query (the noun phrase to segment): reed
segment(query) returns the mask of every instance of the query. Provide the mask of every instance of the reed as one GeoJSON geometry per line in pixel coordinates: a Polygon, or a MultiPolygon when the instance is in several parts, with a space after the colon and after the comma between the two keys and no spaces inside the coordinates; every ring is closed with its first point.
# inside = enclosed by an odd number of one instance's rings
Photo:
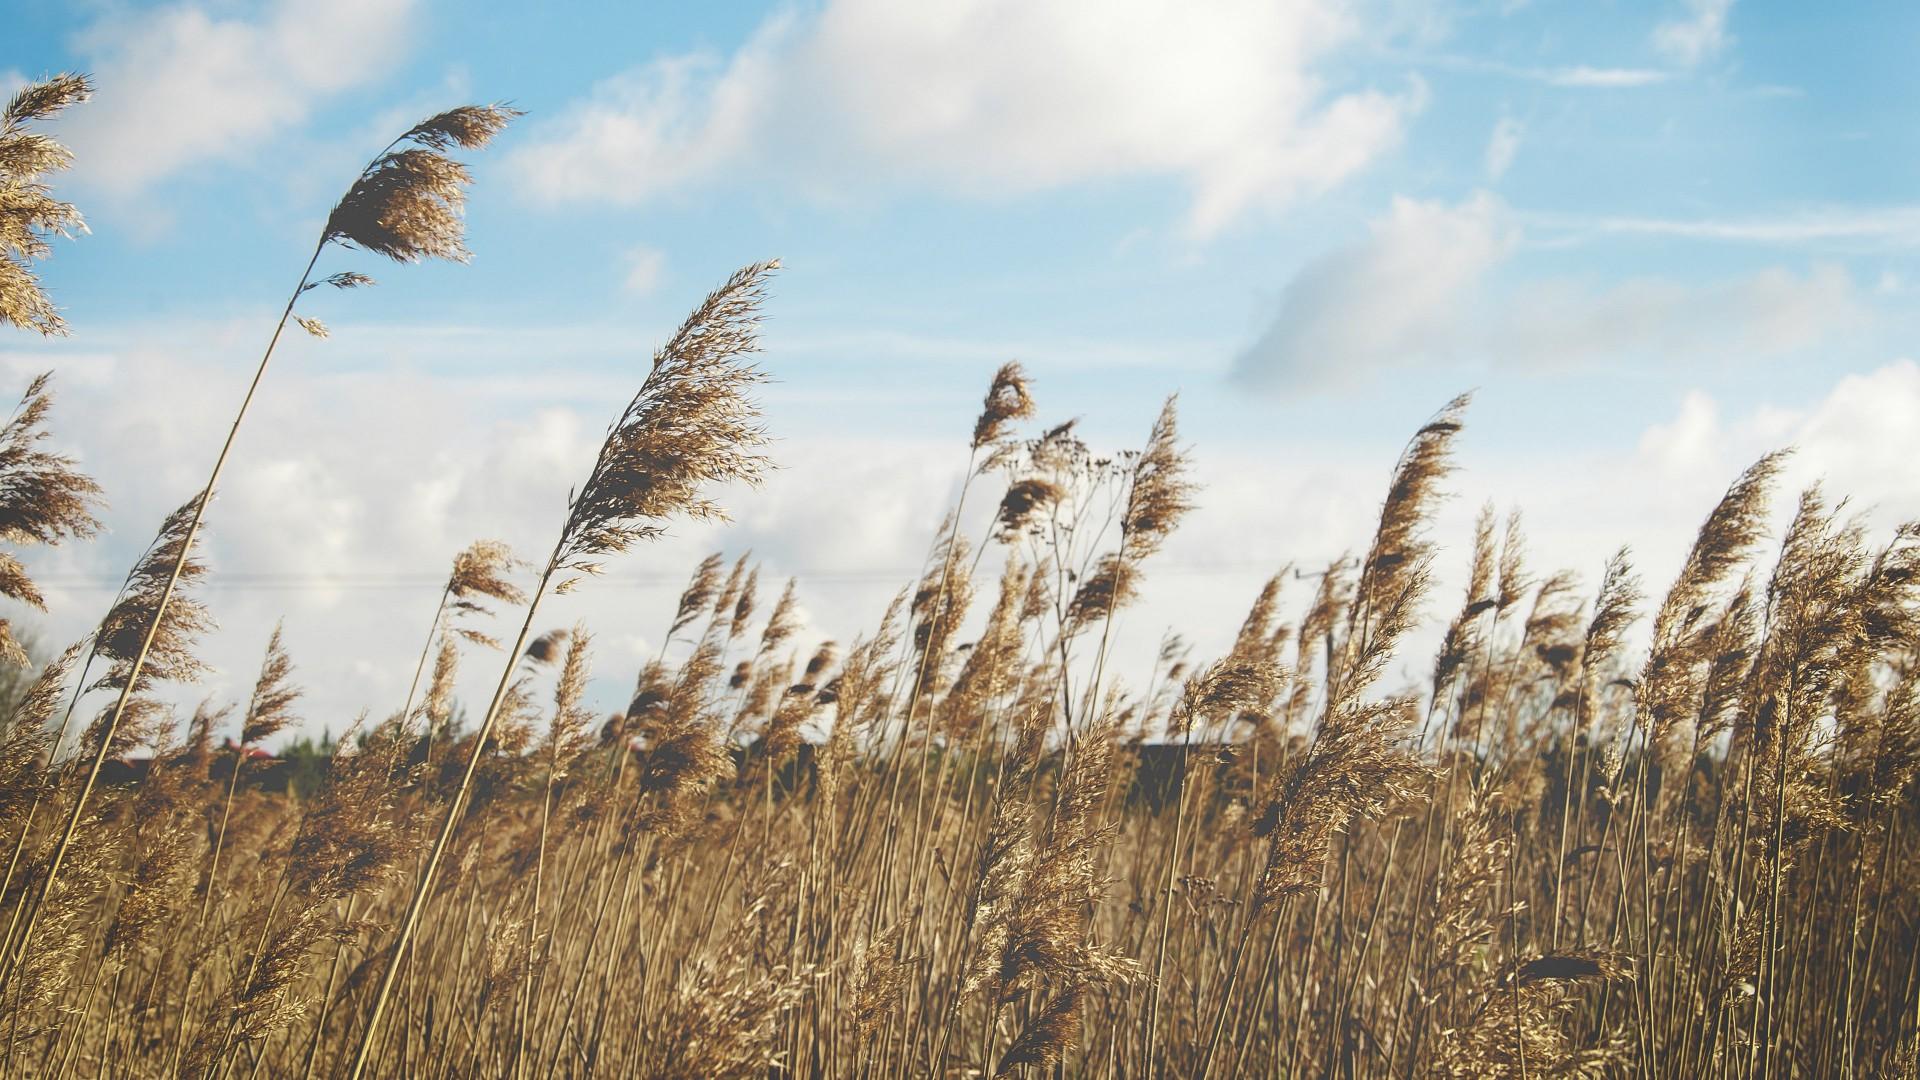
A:
{"type": "MultiPolygon", "coordinates": [[[[183,723],[171,705],[205,669],[197,645],[215,617],[196,540],[246,403],[205,487],[165,520],[92,633],[40,668],[0,719],[0,1074],[47,1076],[1219,1077],[1916,1076],[1920,1044],[1920,523],[1876,530],[1816,487],[1777,507],[1783,457],[1769,454],[1734,480],[1653,606],[1629,551],[1596,552],[1594,578],[1531,566],[1518,514],[1487,507],[1454,550],[1435,510],[1473,480],[1453,468],[1468,401],[1448,402],[1388,461],[1373,530],[1312,574],[1283,561],[1284,538],[1244,537],[1246,551],[1277,566],[1202,656],[1173,631],[1137,665],[1115,627],[1203,491],[1169,398],[1135,450],[1105,452],[1075,423],[1037,425],[1040,391],[1017,364],[992,374],[952,508],[927,538],[927,562],[872,625],[812,641],[805,578],[780,583],[748,553],[703,558],[669,609],[643,616],[660,638],[612,716],[584,705],[595,645],[618,629],[539,626],[541,607],[683,520],[716,520],[770,469],[754,360],[771,262],[735,272],[653,354],[563,511],[546,560],[526,564],[491,540],[460,551],[438,595],[403,599],[396,618],[434,612],[416,652],[365,659],[413,677],[394,713],[355,718],[308,791],[282,792],[248,750],[313,720],[294,679],[295,624],[274,631],[245,701],[204,700],[183,723]],[[478,655],[500,662],[491,698],[463,732],[453,677],[478,655]],[[1438,579],[1452,571],[1434,656],[1409,656],[1438,579]],[[522,625],[495,641],[485,620],[509,607],[522,625]]],[[[406,261],[465,257],[457,212],[468,176],[448,152],[485,144],[514,114],[498,107],[454,110],[412,129],[367,167],[334,210],[295,296],[371,283],[356,271],[313,277],[330,244],[406,261]]],[[[102,494],[71,457],[48,449],[52,397],[38,379],[0,437],[0,592],[30,608],[45,602],[15,550],[91,538],[102,494]]],[[[28,126],[85,93],[67,77],[16,97],[0,133],[0,168],[30,177],[27,224],[1,219],[3,319],[43,333],[59,327],[29,268],[76,218],[38,180],[66,158],[28,126]]],[[[30,637],[0,625],[0,659],[22,662],[30,637]]],[[[326,329],[290,302],[277,329],[326,329]]]]}
{"type": "MultiPolygon", "coordinates": [[[[1190,668],[1175,642],[1137,684],[1106,649],[1060,650],[1097,626],[1081,575],[1142,534],[1135,459],[1103,473],[1058,430],[1017,445],[993,474],[1011,495],[942,527],[925,577],[854,645],[791,653],[805,581],[765,591],[750,559],[707,558],[662,622],[672,643],[645,667],[631,705],[602,724],[581,709],[592,632],[534,633],[539,601],[685,514],[716,514],[715,484],[760,474],[750,333],[768,267],[749,267],[700,305],[616,422],[533,587],[499,548],[472,548],[443,589],[416,705],[347,739],[319,790],[303,802],[260,790],[261,767],[210,742],[230,722],[248,747],[295,715],[290,658],[276,634],[249,702],[204,707],[178,743],[157,703],[89,723],[81,761],[157,746],[151,771],[135,786],[97,785],[57,881],[46,870],[87,774],[49,761],[55,724],[85,655],[106,671],[87,685],[120,693],[179,554],[193,506],[172,517],[96,636],[46,668],[0,740],[0,817],[15,848],[6,1055],[16,1070],[234,1075],[1106,1075],[1897,1075],[1912,1062],[1920,892],[1912,875],[1920,752],[1920,526],[1877,549],[1819,493],[1809,493],[1774,551],[1761,538],[1776,457],[1737,480],[1635,646],[1641,587],[1624,551],[1607,558],[1587,603],[1570,575],[1529,573],[1518,528],[1484,512],[1468,545],[1465,587],[1422,691],[1379,688],[1420,614],[1442,547],[1429,526],[1464,419],[1458,402],[1419,430],[1389,477],[1376,534],[1290,602],[1283,573],[1261,587],[1221,656],[1190,668]],[[466,734],[449,728],[451,675],[479,607],[526,598],[491,707],[466,734]],[[972,589],[970,530],[1003,560],[990,604],[959,606],[972,589]],[[1056,532],[1046,519],[1101,523],[1111,543],[1056,532]]],[[[132,695],[197,673],[194,642],[210,616],[178,589],[132,695]]]]}

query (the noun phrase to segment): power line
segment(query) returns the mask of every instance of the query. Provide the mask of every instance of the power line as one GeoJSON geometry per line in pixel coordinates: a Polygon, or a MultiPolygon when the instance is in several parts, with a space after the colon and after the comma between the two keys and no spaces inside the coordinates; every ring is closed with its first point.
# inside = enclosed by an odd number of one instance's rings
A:
{"type": "MultiPolygon", "coordinates": [[[[363,572],[334,574],[298,572],[249,571],[213,572],[195,584],[195,590],[256,591],[297,591],[331,589],[357,591],[424,590],[442,586],[446,579],[443,573],[398,572],[392,573],[363,572]]],[[[924,568],[916,566],[857,570],[799,570],[791,573],[804,585],[896,584],[918,579],[924,568]]],[[[1152,574],[1203,577],[1233,575],[1272,569],[1275,564],[1263,560],[1225,563],[1155,563],[1149,568],[1152,574]]],[[[610,574],[595,580],[593,588],[649,588],[684,585],[688,576],[683,573],[610,574]]],[[[71,589],[117,591],[124,579],[102,575],[54,575],[39,576],[36,580],[42,587],[71,589]]]]}

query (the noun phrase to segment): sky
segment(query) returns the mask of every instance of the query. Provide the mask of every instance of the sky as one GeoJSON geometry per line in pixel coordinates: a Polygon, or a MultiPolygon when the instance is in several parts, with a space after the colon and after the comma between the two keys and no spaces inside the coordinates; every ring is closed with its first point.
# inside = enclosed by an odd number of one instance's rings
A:
{"type": "MultiPolygon", "coordinates": [[[[361,270],[380,286],[300,302],[333,336],[282,343],[207,522],[210,677],[183,697],[244,698],[269,631],[281,618],[307,694],[304,733],[398,707],[453,553],[482,536],[544,553],[605,429],[643,377],[650,352],[707,290],[747,261],[783,260],[767,309],[764,402],[778,470],[762,488],[724,493],[732,525],[681,525],[541,612],[539,630],[583,621],[595,632],[595,703],[613,709],[660,641],[683,579],[705,551],[753,552],[767,597],[796,575],[810,641],[869,633],[893,592],[914,577],[966,470],[966,437],[995,367],[1022,361],[1046,422],[1077,418],[1096,447],[1135,447],[1173,392],[1203,492],[1116,636],[1117,670],[1142,672],[1169,627],[1205,655],[1224,646],[1267,575],[1364,547],[1398,449],[1427,416],[1463,389],[1476,394],[1440,520],[1442,621],[1482,504],[1524,512],[1536,565],[1597,573],[1624,543],[1655,594],[1671,579],[1700,520],[1736,473],[1769,448],[1796,447],[1788,488],[1821,481],[1885,528],[1920,514],[1920,383],[1910,310],[1920,279],[1920,131],[1911,122],[1920,9],[1891,2],[1836,6],[1750,0],[1121,0],[519,5],[398,0],[130,3],[9,1],[0,90],[65,69],[90,73],[98,92],[49,128],[78,154],[56,191],[81,206],[91,233],[59,244],[41,275],[73,329],[66,339],[0,334],[0,378],[55,372],[54,440],[106,488],[105,533],[95,542],[23,553],[51,611],[5,613],[52,650],[88,630],[162,517],[201,485],[252,369],[332,203],[370,155],[422,116],[464,102],[510,101],[527,114],[472,162],[468,265],[395,266],[360,252],[329,252],[320,271],[361,270]]],[[[469,656],[462,690],[479,696],[498,660],[469,656]]]]}

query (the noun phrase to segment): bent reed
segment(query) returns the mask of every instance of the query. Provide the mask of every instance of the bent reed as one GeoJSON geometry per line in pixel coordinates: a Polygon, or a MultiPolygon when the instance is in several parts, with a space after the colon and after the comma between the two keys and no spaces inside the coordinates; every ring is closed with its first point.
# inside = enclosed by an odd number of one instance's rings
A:
{"type": "MultiPolygon", "coordinates": [[[[1530,567],[1520,519],[1485,510],[1459,556],[1465,590],[1438,598],[1432,586],[1450,552],[1431,532],[1470,404],[1458,398],[1420,427],[1389,471],[1373,536],[1323,568],[1281,570],[1259,591],[1222,656],[1198,656],[1171,633],[1147,670],[1122,670],[1111,630],[1202,493],[1170,398],[1137,450],[1096,451],[1072,423],[1033,428],[1036,396],[1018,364],[996,372],[966,446],[958,505],[930,538],[924,570],[859,637],[796,649],[802,581],[764,590],[750,558],[707,557],[659,626],[662,644],[619,713],[595,716],[581,704],[594,656],[588,626],[539,633],[538,607],[681,518],[711,518],[770,466],[753,390],[767,262],[725,280],[657,352],[566,507],[548,558],[529,565],[492,540],[458,553],[440,597],[417,600],[426,641],[384,662],[414,671],[407,697],[361,717],[302,784],[249,751],[276,732],[331,720],[303,709],[296,655],[276,628],[248,702],[206,703],[181,724],[156,690],[198,676],[197,640],[216,614],[192,590],[211,573],[194,549],[212,481],[167,519],[94,632],[51,661],[0,710],[0,1075],[60,1077],[1175,1077],[1920,1076],[1920,523],[1870,545],[1866,525],[1817,488],[1802,492],[1783,535],[1766,535],[1783,457],[1763,457],[1710,509],[1677,579],[1651,601],[1624,550],[1591,583],[1530,567]],[[1420,686],[1394,682],[1409,638],[1444,601],[1441,643],[1420,686]],[[499,664],[494,697],[464,728],[451,688],[463,662],[499,664]],[[509,611],[521,619],[510,641],[486,628],[509,611]]],[[[465,256],[457,213],[467,176],[444,152],[483,145],[515,114],[477,106],[427,120],[374,160],[334,211],[320,240],[410,261],[465,256]]],[[[70,458],[37,449],[53,413],[44,377],[0,434],[0,538],[10,547],[91,537],[101,494],[70,458]]],[[[39,185],[65,152],[23,126],[85,96],[85,80],[65,76],[17,95],[0,138],[19,141],[28,217],[9,234],[0,317],[41,333],[62,329],[29,266],[79,216],[39,185]]],[[[29,606],[45,603],[17,557],[0,551],[0,592],[29,606]]],[[[24,663],[26,652],[0,622],[0,661],[24,663]]],[[[319,283],[369,285],[346,270],[319,283]]]]}

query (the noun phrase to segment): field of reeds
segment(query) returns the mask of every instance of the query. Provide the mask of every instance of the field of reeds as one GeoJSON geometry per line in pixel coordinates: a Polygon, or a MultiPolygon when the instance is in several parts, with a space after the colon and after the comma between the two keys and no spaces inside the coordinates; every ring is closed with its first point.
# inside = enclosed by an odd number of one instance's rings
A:
{"type": "MultiPolygon", "coordinates": [[[[773,598],[747,560],[711,556],[644,632],[665,642],[616,716],[582,706],[597,627],[545,628],[538,609],[683,518],[715,518],[769,466],[754,397],[756,330],[774,263],[726,279],[659,348],[587,475],[576,477],[550,552],[529,561],[485,540],[454,556],[444,589],[391,614],[427,624],[407,701],[371,702],[310,783],[285,790],[251,751],[304,718],[296,664],[274,634],[249,699],[174,713],[210,619],[195,541],[247,409],[237,415],[206,484],[163,523],[93,632],[15,683],[0,722],[0,1073],[8,1076],[539,1077],[1915,1076],[1920,1044],[1920,526],[1877,543],[1836,497],[1805,490],[1783,533],[1767,534],[1782,457],[1768,456],[1731,481],[1672,583],[1643,583],[1623,550],[1595,583],[1529,566],[1519,523],[1484,514],[1473,536],[1431,535],[1468,402],[1450,402],[1384,462],[1377,528],[1331,565],[1282,571],[1254,598],[1224,656],[1194,656],[1171,637],[1150,671],[1110,665],[1110,628],[1199,494],[1171,400],[1136,449],[1096,451],[1068,424],[1046,429],[1018,365],[994,374],[974,431],[954,433],[961,505],[929,539],[924,575],[840,643],[795,651],[796,583],[773,598]],[[1426,619],[1445,627],[1425,685],[1388,685],[1389,665],[1426,619]],[[460,664],[498,670],[495,694],[458,724],[450,689],[460,664]]],[[[516,115],[489,105],[430,117],[373,158],[331,214],[277,327],[326,332],[296,308],[312,288],[371,286],[359,271],[312,277],[328,248],[405,261],[463,257],[461,150],[479,150],[516,115]]],[[[0,323],[52,333],[62,326],[32,267],[80,218],[44,182],[68,159],[36,123],[86,96],[86,80],[65,76],[20,91],[0,122],[0,323]]],[[[43,439],[58,420],[42,378],[0,432],[0,593],[29,608],[44,602],[15,550],[90,538],[103,492],[43,439]]],[[[271,392],[269,343],[248,391],[271,392]]],[[[11,630],[0,630],[8,663],[30,663],[11,630]]]]}

